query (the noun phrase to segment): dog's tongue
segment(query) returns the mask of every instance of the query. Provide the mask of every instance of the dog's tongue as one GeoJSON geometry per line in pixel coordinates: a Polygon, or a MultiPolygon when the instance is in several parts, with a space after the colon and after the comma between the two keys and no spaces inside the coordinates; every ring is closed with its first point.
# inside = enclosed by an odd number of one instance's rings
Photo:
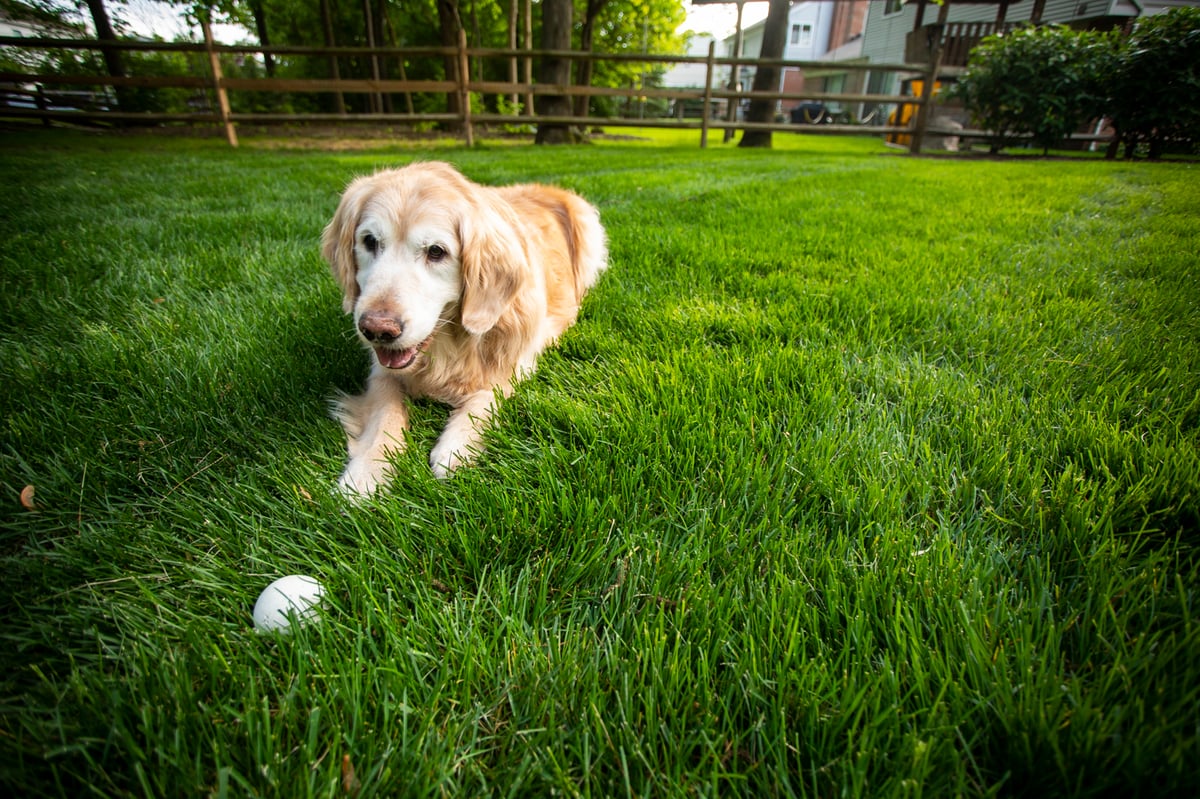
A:
{"type": "Polygon", "coordinates": [[[418,347],[413,347],[401,350],[378,348],[374,350],[381,365],[390,369],[403,369],[411,365],[416,358],[418,351],[418,347]]]}

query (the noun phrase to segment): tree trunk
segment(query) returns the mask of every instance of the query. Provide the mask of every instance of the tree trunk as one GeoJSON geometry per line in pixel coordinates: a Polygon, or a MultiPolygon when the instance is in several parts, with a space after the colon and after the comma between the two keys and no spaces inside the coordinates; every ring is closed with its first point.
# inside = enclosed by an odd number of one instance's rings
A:
{"type": "MultiPolygon", "coordinates": [[[[264,6],[261,0],[256,0],[249,6],[254,19],[257,35],[263,47],[271,47],[264,6]]],[[[274,56],[268,52],[264,52],[263,55],[265,72],[268,78],[274,78],[276,73],[274,56]]]]}
{"type": "MultiPolygon", "coordinates": [[[[104,0],[86,0],[96,31],[98,41],[116,41],[117,38],[104,4],[104,0]]],[[[122,78],[126,76],[126,72],[121,51],[105,48],[102,53],[107,73],[112,77],[122,78]]],[[[115,90],[118,108],[123,111],[130,111],[129,93],[127,87],[117,86],[115,90]]]]}
{"type": "MultiPolygon", "coordinates": [[[[365,30],[368,48],[374,49],[376,45],[375,28],[370,0],[363,0],[362,5],[365,30]]],[[[370,108],[371,113],[380,113],[383,109],[382,95],[373,91],[369,96],[370,108]]],[[[371,78],[377,83],[380,79],[379,58],[372,52],[368,59],[371,67],[371,78]]]]}
{"type": "Polygon", "coordinates": [[[1152,161],[1156,161],[1161,160],[1164,147],[1164,140],[1162,136],[1157,134],[1150,138],[1148,147],[1147,158],[1152,161]]]}
{"type": "MultiPolygon", "coordinates": [[[[389,16],[381,12],[380,18],[383,28],[380,34],[384,36],[389,47],[395,48],[399,46],[395,28],[389,16]]],[[[404,57],[396,57],[396,63],[400,80],[404,82],[408,80],[404,57]]],[[[402,96],[404,100],[406,113],[412,116],[415,112],[411,92],[404,92],[402,96]]],[[[391,112],[390,95],[388,95],[389,101],[389,113],[391,112]]]]}
{"type": "MultiPolygon", "coordinates": [[[[569,50],[571,46],[571,36],[573,5],[571,0],[543,0],[542,8],[543,24],[542,48],[546,50],[569,50]]],[[[569,59],[547,56],[542,59],[539,83],[551,85],[569,85],[571,80],[571,63],[569,59]]],[[[570,143],[575,139],[569,125],[558,123],[539,123],[536,138],[536,144],[557,144],[570,143]]],[[[569,97],[565,95],[539,95],[536,100],[540,116],[570,116],[572,109],[569,97]]]]}
{"type": "MultiPolygon", "coordinates": [[[[523,12],[522,17],[524,50],[533,51],[533,23],[532,0],[523,0],[523,12]]],[[[530,56],[525,56],[522,63],[523,77],[523,82],[529,86],[533,86],[533,71],[532,67],[533,61],[530,56]]],[[[529,89],[525,97],[525,114],[531,117],[535,116],[533,89],[529,89]]]]}
{"type": "MultiPolygon", "coordinates": [[[[336,44],[333,31],[331,10],[329,4],[330,0],[321,0],[320,7],[326,47],[333,48],[336,44]]],[[[331,76],[334,80],[341,80],[340,71],[337,56],[330,55],[329,61],[331,76]]],[[[345,115],[346,109],[344,95],[339,91],[334,93],[335,107],[338,114],[345,115]]]]}
{"type": "MultiPolygon", "coordinates": [[[[440,42],[443,47],[458,47],[458,30],[461,24],[458,5],[458,0],[437,0],[437,10],[439,21],[440,42]]],[[[458,91],[447,92],[447,114],[459,116],[462,110],[458,91]]],[[[458,67],[458,55],[451,55],[444,58],[445,80],[454,80],[458,67]]],[[[459,127],[457,123],[449,122],[448,127],[455,132],[459,127]]]]}
{"type": "MultiPolygon", "coordinates": [[[[508,26],[508,48],[514,52],[517,48],[518,0],[510,0],[508,26]]],[[[519,83],[518,59],[514,55],[509,62],[509,81],[513,84],[519,83]]],[[[514,93],[509,96],[510,112],[514,114],[518,112],[519,96],[514,93]]]]}
{"type": "MultiPolygon", "coordinates": [[[[788,31],[789,0],[770,0],[768,15],[764,23],[762,47],[759,55],[759,59],[782,59],[788,31]]],[[[751,89],[755,92],[779,91],[781,67],[758,65],[751,89]]],[[[747,114],[747,122],[769,123],[773,121],[777,101],[769,99],[752,99],[747,114]]],[[[772,147],[772,135],[770,131],[745,130],[738,147],[772,147]]]]}
{"type": "MultiPolygon", "coordinates": [[[[116,41],[117,38],[104,4],[103,0],[86,0],[96,31],[98,39],[102,41],[116,41]]],[[[121,51],[104,49],[103,56],[108,74],[113,77],[125,77],[126,73],[124,67],[121,51]]]]}
{"type": "MultiPolygon", "coordinates": [[[[374,38],[377,46],[382,47],[386,46],[387,40],[386,36],[387,0],[377,0],[376,12],[373,16],[373,23],[375,27],[374,38]]],[[[383,112],[389,114],[393,112],[393,96],[389,93],[383,93],[381,97],[383,112]]],[[[387,57],[383,57],[380,61],[380,80],[387,80],[391,78],[389,67],[389,61],[387,57]]]]}
{"type": "MultiPolygon", "coordinates": [[[[587,0],[584,20],[581,27],[580,51],[587,53],[592,53],[594,44],[594,30],[597,17],[608,0],[587,0]]],[[[591,86],[595,63],[589,59],[580,61],[576,86],[591,86]]],[[[589,115],[590,98],[586,96],[575,97],[575,115],[585,117],[589,115]]]]}

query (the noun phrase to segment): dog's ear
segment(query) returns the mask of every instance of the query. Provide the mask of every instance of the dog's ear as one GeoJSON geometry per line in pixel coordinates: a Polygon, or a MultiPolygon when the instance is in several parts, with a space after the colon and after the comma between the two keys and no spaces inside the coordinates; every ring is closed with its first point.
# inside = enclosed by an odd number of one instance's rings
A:
{"type": "Polygon", "coordinates": [[[343,194],[333,217],[322,233],[322,255],[329,264],[333,275],[343,291],[343,308],[346,313],[352,313],[359,291],[356,277],[357,265],[354,248],[358,223],[371,190],[368,178],[358,178],[349,185],[343,194]]]}
{"type": "Polygon", "coordinates": [[[516,228],[517,219],[505,203],[484,190],[477,192],[470,212],[464,214],[460,221],[462,284],[461,318],[464,329],[474,335],[483,335],[493,328],[521,291],[528,271],[528,258],[516,228]]]}

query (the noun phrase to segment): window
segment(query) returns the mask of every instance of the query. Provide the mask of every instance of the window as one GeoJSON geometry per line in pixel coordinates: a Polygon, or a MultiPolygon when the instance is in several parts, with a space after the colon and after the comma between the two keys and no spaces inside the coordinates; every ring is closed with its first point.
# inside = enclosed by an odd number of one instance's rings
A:
{"type": "Polygon", "coordinates": [[[805,47],[811,46],[812,42],[812,26],[808,24],[792,24],[790,44],[805,47]]]}
{"type": "Polygon", "coordinates": [[[902,11],[905,0],[886,0],[884,7],[884,16],[900,13],[902,11]]]}

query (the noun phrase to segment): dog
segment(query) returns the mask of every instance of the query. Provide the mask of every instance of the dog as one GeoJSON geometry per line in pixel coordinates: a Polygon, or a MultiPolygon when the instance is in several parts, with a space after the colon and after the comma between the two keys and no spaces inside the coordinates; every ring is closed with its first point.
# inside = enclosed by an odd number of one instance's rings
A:
{"type": "Polygon", "coordinates": [[[358,338],[373,354],[364,394],[337,398],[333,411],[347,434],[349,459],[337,485],[347,496],[360,497],[376,493],[392,479],[388,458],[405,447],[409,398],[428,397],[451,406],[448,421],[429,457],[433,474],[444,479],[482,452],[482,437],[499,397],[510,396],[516,382],[533,373],[539,355],[576,320],[584,296],[608,265],[607,240],[597,209],[573,192],[540,184],[488,187],[472,182],[446,162],[421,162],[355,179],[349,184],[322,236],[322,253],[343,293],[343,311],[352,315],[358,338]]]}

